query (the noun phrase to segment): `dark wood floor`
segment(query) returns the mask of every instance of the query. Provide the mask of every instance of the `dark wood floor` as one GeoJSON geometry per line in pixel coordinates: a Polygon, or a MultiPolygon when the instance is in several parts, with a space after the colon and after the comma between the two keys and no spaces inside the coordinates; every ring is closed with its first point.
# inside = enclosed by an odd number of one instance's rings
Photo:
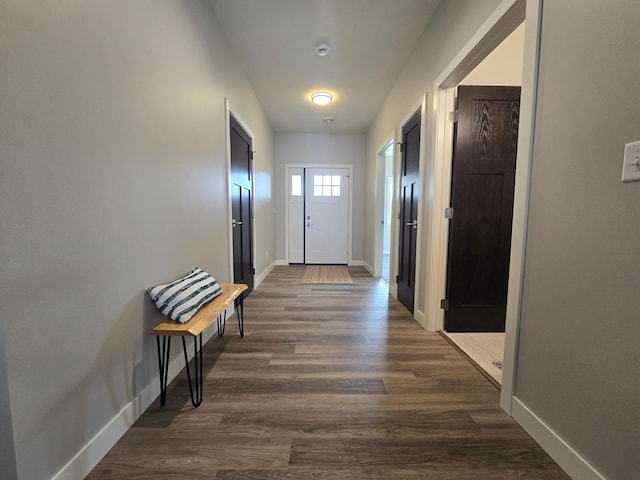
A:
{"type": "Polygon", "coordinates": [[[204,348],[205,380],[203,405],[192,408],[184,372],[172,383],[164,409],[156,401],[87,477],[92,480],[107,478],[192,479],[383,479],[485,480],[513,479],[565,480],[569,478],[512,419],[499,408],[499,391],[440,335],[425,332],[399,303],[390,297],[383,283],[369,276],[364,269],[350,267],[354,285],[302,285],[303,267],[277,267],[245,301],[245,339],[239,338],[235,323],[229,323],[224,338],[213,337],[204,348]]]}

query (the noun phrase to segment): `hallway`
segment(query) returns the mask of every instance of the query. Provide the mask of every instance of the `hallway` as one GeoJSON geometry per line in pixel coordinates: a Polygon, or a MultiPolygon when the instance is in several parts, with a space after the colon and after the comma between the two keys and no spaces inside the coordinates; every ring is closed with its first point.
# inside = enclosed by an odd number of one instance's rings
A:
{"type": "Polygon", "coordinates": [[[422,479],[455,480],[519,478],[549,480],[568,478],[529,436],[499,408],[499,391],[439,334],[425,332],[396,300],[388,296],[387,286],[359,267],[349,267],[354,285],[302,284],[304,266],[276,267],[245,301],[245,339],[239,337],[233,316],[223,338],[212,337],[204,349],[204,401],[198,409],[191,408],[184,371],[170,387],[164,409],[156,401],[87,477],[92,480],[106,478],[309,479],[422,479]]]}

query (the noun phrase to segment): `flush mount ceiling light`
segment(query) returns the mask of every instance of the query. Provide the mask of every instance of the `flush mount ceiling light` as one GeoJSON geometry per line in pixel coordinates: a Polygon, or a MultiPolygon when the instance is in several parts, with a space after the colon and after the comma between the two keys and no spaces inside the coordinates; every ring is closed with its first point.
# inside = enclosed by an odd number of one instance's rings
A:
{"type": "Polygon", "coordinates": [[[331,94],[327,92],[315,92],[311,94],[311,100],[314,104],[319,105],[326,105],[332,102],[333,98],[332,94],[331,94]]]}

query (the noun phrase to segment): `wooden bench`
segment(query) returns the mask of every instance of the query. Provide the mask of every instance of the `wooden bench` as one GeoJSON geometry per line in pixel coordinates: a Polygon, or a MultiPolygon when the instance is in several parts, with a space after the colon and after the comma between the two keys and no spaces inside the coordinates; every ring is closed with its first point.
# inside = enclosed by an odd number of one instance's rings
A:
{"type": "Polygon", "coordinates": [[[151,335],[156,335],[157,342],[161,392],[160,396],[161,406],[165,405],[167,387],[171,337],[176,336],[182,337],[183,349],[192,404],[196,407],[201,404],[203,396],[202,343],[202,332],[216,320],[217,322],[218,335],[223,337],[226,324],[227,307],[234,305],[237,318],[240,336],[244,336],[243,302],[244,292],[249,288],[244,284],[220,284],[222,293],[199,309],[197,313],[185,324],[170,320],[161,323],[151,331],[151,335]],[[185,337],[194,337],[195,395],[190,370],[185,337]],[[162,336],[162,347],[160,340],[162,336]]]}

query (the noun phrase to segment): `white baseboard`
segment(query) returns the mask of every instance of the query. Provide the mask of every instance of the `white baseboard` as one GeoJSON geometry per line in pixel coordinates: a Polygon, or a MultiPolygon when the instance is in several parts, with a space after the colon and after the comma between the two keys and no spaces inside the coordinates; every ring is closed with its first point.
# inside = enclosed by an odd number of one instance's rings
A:
{"type": "MultiPolygon", "coordinates": [[[[91,471],[142,414],[158,397],[160,393],[160,383],[157,376],[149,385],[143,389],[139,395],[126,405],[63,467],[53,476],[51,480],[75,480],[86,477],[91,471]]],[[[169,363],[168,374],[168,385],[185,367],[183,351],[178,355],[169,363]]],[[[203,345],[217,333],[215,323],[203,332],[203,345]]],[[[188,347],[189,357],[193,357],[193,347],[188,347]]],[[[234,310],[232,306],[227,313],[227,319],[231,318],[229,312],[234,310]]],[[[153,356],[148,361],[157,361],[157,357],[153,356]]]]}
{"type": "Polygon", "coordinates": [[[373,276],[375,276],[374,272],[374,268],[366,262],[362,261],[363,265],[362,266],[373,276]]]}
{"type": "Polygon", "coordinates": [[[276,261],[270,265],[258,276],[254,279],[254,288],[258,287],[273,269],[276,265],[276,261]]]}
{"type": "MultiPolygon", "coordinates": [[[[365,262],[362,260],[352,260],[347,264],[350,266],[365,266],[365,262]]],[[[285,260],[276,260],[275,263],[276,266],[288,266],[289,262],[285,260]]]]}
{"type": "Polygon", "coordinates": [[[414,319],[419,323],[422,328],[428,331],[429,331],[428,324],[425,314],[419,310],[414,308],[414,319]]]}
{"type": "Polygon", "coordinates": [[[551,428],[516,397],[512,397],[512,416],[524,429],[569,476],[575,480],[606,480],[606,478],[602,475],[583,457],[568,444],[551,428]]]}

